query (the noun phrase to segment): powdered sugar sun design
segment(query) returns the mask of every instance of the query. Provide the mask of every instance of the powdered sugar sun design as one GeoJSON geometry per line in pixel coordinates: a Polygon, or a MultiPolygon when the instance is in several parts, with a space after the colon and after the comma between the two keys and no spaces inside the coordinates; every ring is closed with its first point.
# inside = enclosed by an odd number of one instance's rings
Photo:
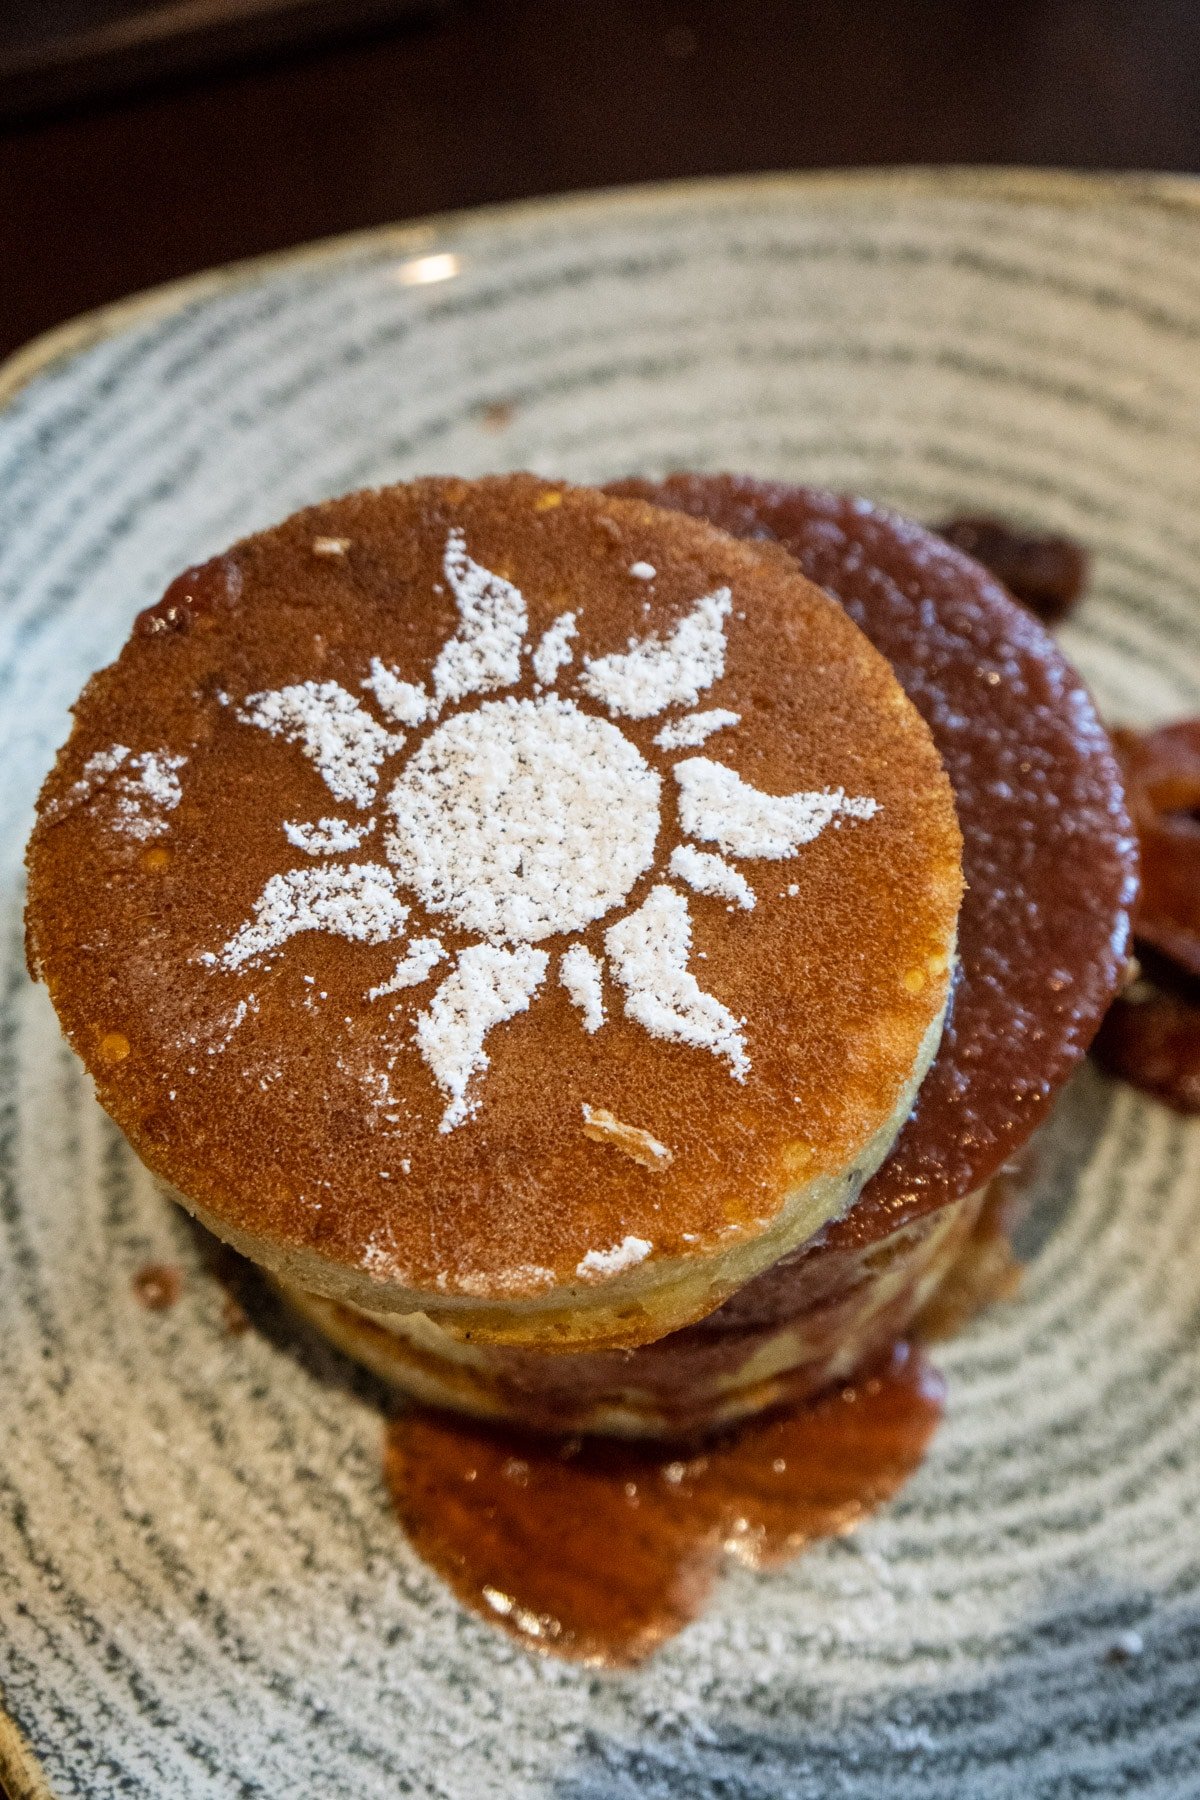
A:
{"type": "MultiPolygon", "coordinates": [[[[460,613],[457,633],[441,648],[426,684],[373,658],[357,696],[335,681],[311,681],[250,695],[237,710],[241,722],[289,742],[311,761],[337,803],[354,814],[280,823],[284,840],[311,861],[268,878],[248,920],[203,961],[233,971],[268,960],[297,933],[319,931],[366,943],[396,942],[395,970],[365,998],[401,1016],[407,995],[432,989],[412,1021],[413,1040],[445,1099],[440,1131],[455,1130],[479,1108],[490,1029],[526,1009],[552,976],[546,938],[572,936],[619,909],[655,862],[663,815],[665,780],[615,722],[673,714],[652,741],[663,753],[694,749],[741,723],[736,711],[696,710],[702,694],[723,676],[732,593],[726,586],[701,596],[673,629],[576,664],[577,616],[565,610],[531,648],[526,603],[517,586],[471,559],[462,531],[452,529],[444,546],[443,575],[460,613]],[[437,935],[407,936],[411,904],[473,941],[451,954],[437,935]],[[535,677],[533,698],[496,697],[519,682],[527,654],[535,677]],[[381,850],[373,860],[341,860],[373,839],[381,850]],[[411,734],[433,725],[413,747],[411,734]]],[[[836,820],[869,821],[878,803],[837,789],[773,795],[758,791],[721,761],[693,753],[671,766],[679,826],[685,838],[639,906],[607,925],[601,956],[576,939],[557,954],[556,974],[590,1034],[604,1028],[613,984],[627,1017],[652,1034],[720,1057],[739,1081],[750,1069],[744,1026],[689,970],[691,923],[686,889],[724,899],[732,910],[755,908],[757,895],[731,859],[789,859],[836,820]]],[[[630,576],[651,582],[656,570],[637,562],[630,576]]]]}

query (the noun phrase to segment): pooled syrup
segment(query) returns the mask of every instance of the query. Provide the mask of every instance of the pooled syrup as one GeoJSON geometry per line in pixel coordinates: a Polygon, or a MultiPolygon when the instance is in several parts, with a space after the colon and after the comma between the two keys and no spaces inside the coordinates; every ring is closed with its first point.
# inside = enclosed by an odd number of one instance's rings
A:
{"type": "Polygon", "coordinates": [[[413,1409],[391,1422],[384,1466],[393,1502],[413,1546],[468,1607],[529,1646],[592,1665],[635,1665],[700,1613],[727,1556],[756,1569],[784,1564],[816,1540],[847,1534],[898,1491],[918,1466],[941,1417],[944,1387],[919,1350],[901,1342],[886,1363],[830,1395],[791,1412],[758,1418],[701,1447],[689,1449],[616,1440],[538,1438],[453,1415],[413,1409]]]}

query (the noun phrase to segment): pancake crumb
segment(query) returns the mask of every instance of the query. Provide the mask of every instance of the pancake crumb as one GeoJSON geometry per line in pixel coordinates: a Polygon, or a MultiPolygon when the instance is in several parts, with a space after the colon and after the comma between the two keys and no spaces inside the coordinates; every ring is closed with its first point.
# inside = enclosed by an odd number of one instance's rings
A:
{"type": "Polygon", "coordinates": [[[1145,1645],[1141,1633],[1133,1629],[1119,1631],[1112,1641],[1105,1655],[1105,1661],[1114,1665],[1123,1665],[1139,1658],[1144,1652],[1145,1645]]]}
{"type": "Polygon", "coordinates": [[[317,536],[312,543],[312,553],[317,556],[328,557],[340,557],[345,555],[351,546],[351,539],[342,537],[317,536]]]}
{"type": "MultiPolygon", "coordinates": [[[[583,1103],[583,1134],[594,1141],[608,1144],[622,1151],[642,1166],[655,1171],[668,1167],[674,1161],[674,1153],[647,1131],[620,1121],[608,1110],[583,1103]]],[[[589,1252],[590,1257],[601,1253],[589,1252]]]]}
{"type": "Polygon", "coordinates": [[[237,1298],[231,1294],[226,1294],[223,1300],[221,1311],[221,1319],[225,1333],[230,1336],[242,1336],[249,1330],[251,1321],[245,1309],[237,1298]]]}

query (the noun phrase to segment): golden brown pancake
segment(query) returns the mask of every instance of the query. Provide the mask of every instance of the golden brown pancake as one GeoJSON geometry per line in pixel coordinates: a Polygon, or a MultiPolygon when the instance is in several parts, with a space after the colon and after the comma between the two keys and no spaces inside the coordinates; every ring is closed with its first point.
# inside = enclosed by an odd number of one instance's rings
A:
{"type": "Polygon", "coordinates": [[[351,496],[304,512],[179,579],[77,703],[73,733],[44,789],[30,851],[29,954],[107,1108],[147,1163],[210,1228],[290,1281],[380,1313],[419,1310],[485,1341],[588,1347],[644,1342],[698,1316],[848,1205],[894,1139],[941,1033],[961,886],[960,841],[949,786],[927,730],[880,656],[834,603],[778,553],[639,502],[507,476],[479,482],[430,481],[351,496]]]}
{"type": "Polygon", "coordinates": [[[792,1267],[793,1314],[703,1336],[696,1325],[637,1348],[560,1354],[524,1347],[465,1341],[423,1314],[371,1314],[276,1280],[285,1301],[332,1343],[392,1387],[426,1404],[549,1433],[673,1439],[699,1437],[770,1408],[807,1402],[890,1350],[958,1266],[988,1196],[980,1192],[911,1221],[876,1243],[837,1249],[819,1239],[792,1267]]]}

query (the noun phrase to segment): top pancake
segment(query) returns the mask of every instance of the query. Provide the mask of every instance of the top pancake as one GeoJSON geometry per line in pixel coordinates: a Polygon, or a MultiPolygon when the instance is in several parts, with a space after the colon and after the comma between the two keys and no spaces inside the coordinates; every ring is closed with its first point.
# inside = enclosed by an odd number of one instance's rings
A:
{"type": "MultiPolygon", "coordinates": [[[[1086,688],[1050,634],[983,567],[922,526],[861,499],[742,476],[678,474],[662,482],[620,482],[614,489],[680,508],[747,539],[782,545],[809,577],[837,597],[885,657],[929,725],[956,792],[967,886],[959,924],[959,976],[937,1058],[894,1150],[854,1206],[825,1236],[831,1249],[872,1242],[919,1216],[980,1188],[1023,1146],[1086,1051],[1122,977],[1130,940],[1129,914],[1137,883],[1137,848],[1116,756],[1086,688]]],[[[711,1326],[790,1314],[794,1305],[788,1269],[780,1265],[710,1320],[711,1326]]]]}
{"type": "MultiPolygon", "coordinates": [[[[74,731],[43,791],[30,852],[29,952],[104,1103],[148,1164],[230,1241],[310,1287],[381,1310],[459,1308],[486,1332],[488,1308],[589,1309],[598,1290],[671,1280],[719,1263],[728,1288],[834,1213],[889,1144],[941,1025],[960,889],[960,843],[949,787],[926,728],[880,657],[842,611],[780,556],[643,503],[511,476],[477,483],[434,481],[355,495],[305,512],[180,578],[77,703],[74,731]],[[559,959],[575,946],[604,961],[599,1028],[562,985],[559,959]],[[690,746],[663,729],[715,709],[739,716],[690,746]],[[625,1152],[586,1107],[650,1133],[625,1152]],[[777,1234],[804,1192],[819,1194],[821,1214],[777,1234]],[[488,1004],[498,1021],[472,1042],[463,1015],[488,1004]]],[[[696,1286],[686,1306],[628,1328],[631,1342],[714,1305],[696,1286]]],[[[577,955],[568,966],[579,1002],[596,965],[577,955]]]]}

